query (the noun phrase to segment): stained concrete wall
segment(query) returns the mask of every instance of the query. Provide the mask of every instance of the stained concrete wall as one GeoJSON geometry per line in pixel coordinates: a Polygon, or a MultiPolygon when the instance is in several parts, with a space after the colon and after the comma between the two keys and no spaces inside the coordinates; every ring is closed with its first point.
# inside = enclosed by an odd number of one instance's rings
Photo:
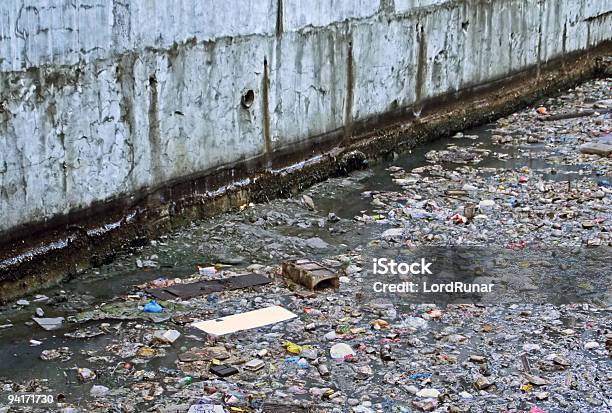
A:
{"type": "Polygon", "coordinates": [[[349,133],[354,123],[414,105],[431,98],[495,80],[574,52],[586,50],[612,39],[612,0],[173,0],[5,0],[0,3],[0,233],[28,222],[42,221],[107,200],[243,160],[308,143],[320,135],[349,133]],[[254,100],[248,108],[241,106],[241,95],[252,89],[254,100]]]}

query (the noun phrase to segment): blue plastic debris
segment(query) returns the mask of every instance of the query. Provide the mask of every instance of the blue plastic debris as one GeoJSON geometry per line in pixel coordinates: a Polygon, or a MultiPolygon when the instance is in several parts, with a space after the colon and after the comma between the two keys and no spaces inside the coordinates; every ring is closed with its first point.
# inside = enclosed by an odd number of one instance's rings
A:
{"type": "Polygon", "coordinates": [[[409,378],[413,380],[421,380],[430,378],[433,375],[430,373],[416,373],[410,375],[409,378]]]}
{"type": "Polygon", "coordinates": [[[163,309],[155,300],[151,300],[149,303],[145,304],[144,308],[144,312],[153,313],[159,313],[163,311],[163,309]]]}
{"type": "Polygon", "coordinates": [[[612,187],[612,182],[606,179],[605,179],[598,180],[598,186],[603,187],[609,188],[612,187]]]}

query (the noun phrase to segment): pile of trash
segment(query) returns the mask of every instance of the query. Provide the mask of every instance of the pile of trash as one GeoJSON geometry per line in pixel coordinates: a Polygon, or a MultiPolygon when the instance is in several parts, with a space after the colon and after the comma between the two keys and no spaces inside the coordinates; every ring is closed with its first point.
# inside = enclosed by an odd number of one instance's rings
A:
{"type": "MultiPolygon", "coordinates": [[[[10,340],[22,340],[29,351],[18,354],[30,371],[10,367],[15,376],[0,374],[3,392],[32,392],[55,395],[57,405],[23,407],[23,411],[102,412],[389,412],[603,412],[612,410],[612,329],[609,260],[593,268],[586,259],[569,260],[562,251],[606,257],[612,245],[612,174],[610,152],[610,80],[593,80],[560,96],[482,128],[441,141],[437,145],[374,168],[318,185],[297,199],[279,200],[263,205],[252,205],[161,238],[99,271],[116,272],[129,268],[143,272],[143,280],[122,294],[102,302],[74,291],[60,291],[18,302],[0,311],[0,341],[8,346],[10,340]],[[545,247],[552,255],[519,260],[492,258],[493,267],[563,271],[574,265],[590,277],[578,286],[589,293],[584,303],[534,301],[543,285],[526,286],[511,304],[499,295],[493,302],[435,303],[376,294],[369,287],[379,279],[372,271],[372,260],[380,256],[396,257],[419,248],[436,246],[451,250],[486,246],[524,255],[545,247]],[[188,277],[163,275],[181,261],[196,267],[188,277]]],[[[7,370],[14,357],[5,352],[7,370]]],[[[561,298],[568,290],[552,291],[561,298]]]]}

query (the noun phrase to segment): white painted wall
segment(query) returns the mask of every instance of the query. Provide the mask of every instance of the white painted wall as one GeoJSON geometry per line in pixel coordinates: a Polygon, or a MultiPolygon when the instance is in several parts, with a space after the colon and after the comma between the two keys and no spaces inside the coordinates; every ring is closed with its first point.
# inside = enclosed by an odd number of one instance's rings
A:
{"type": "Polygon", "coordinates": [[[612,0],[561,0],[555,1],[507,0],[486,1],[478,0],[282,0],[282,35],[277,35],[278,0],[5,0],[0,3],[0,231],[28,222],[46,219],[105,200],[257,155],[264,151],[262,96],[264,58],[268,62],[270,130],[272,148],[286,147],[344,127],[348,116],[357,121],[413,104],[418,95],[423,99],[496,79],[574,51],[587,49],[612,38],[612,0]],[[353,104],[347,112],[348,43],[352,44],[353,104]],[[240,95],[249,88],[255,92],[255,101],[248,111],[240,107],[240,95]],[[422,84],[417,86],[420,60],[422,84]]]}

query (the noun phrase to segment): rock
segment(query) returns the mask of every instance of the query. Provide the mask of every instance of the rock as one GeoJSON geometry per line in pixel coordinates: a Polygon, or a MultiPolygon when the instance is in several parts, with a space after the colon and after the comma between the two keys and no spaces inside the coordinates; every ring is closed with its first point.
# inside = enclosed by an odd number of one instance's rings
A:
{"type": "Polygon", "coordinates": [[[30,305],[30,303],[29,301],[24,299],[21,299],[17,301],[16,304],[20,306],[26,306],[30,305]]]}
{"type": "Polygon", "coordinates": [[[337,333],[334,331],[330,331],[324,335],[324,339],[330,341],[335,340],[337,337],[337,333]]]}
{"type": "Polygon", "coordinates": [[[438,400],[434,399],[428,399],[425,401],[417,401],[413,400],[412,402],[412,406],[416,409],[421,411],[430,412],[434,410],[437,406],[438,404],[438,400]]]}
{"type": "Polygon", "coordinates": [[[323,377],[329,376],[330,374],[330,372],[328,366],[325,364],[319,364],[317,367],[319,374],[323,377]]]}
{"type": "Polygon", "coordinates": [[[349,356],[355,356],[356,354],[354,350],[348,345],[344,343],[339,343],[334,345],[333,345],[330,350],[330,354],[331,358],[336,359],[343,359],[349,356]]]}
{"type": "Polygon", "coordinates": [[[42,308],[36,308],[35,311],[35,315],[40,318],[44,317],[45,314],[42,308]]]}
{"type": "Polygon", "coordinates": [[[599,348],[599,343],[594,341],[590,341],[590,342],[585,343],[584,348],[588,350],[591,350],[599,348]]]}
{"type": "Polygon", "coordinates": [[[332,213],[330,212],[327,217],[327,220],[330,222],[334,223],[340,221],[340,218],[334,213],[332,213]]]}
{"type": "Polygon", "coordinates": [[[318,352],[316,349],[310,348],[303,348],[301,353],[300,355],[304,358],[310,360],[316,360],[318,357],[318,352]]]}
{"type": "Polygon", "coordinates": [[[313,199],[309,196],[305,194],[303,195],[302,196],[302,202],[309,210],[313,211],[317,210],[316,209],[313,199]]]}
{"type": "Polygon", "coordinates": [[[475,381],[474,384],[475,388],[479,390],[484,390],[493,385],[493,382],[492,382],[486,377],[482,375],[479,375],[475,381]]]}
{"type": "Polygon", "coordinates": [[[525,378],[532,384],[538,386],[543,386],[551,383],[549,381],[541,377],[534,375],[528,374],[524,374],[525,378]]]}
{"type": "Polygon", "coordinates": [[[314,237],[310,238],[305,241],[307,246],[314,249],[327,249],[329,246],[329,244],[320,238],[318,237],[314,237]]]}

